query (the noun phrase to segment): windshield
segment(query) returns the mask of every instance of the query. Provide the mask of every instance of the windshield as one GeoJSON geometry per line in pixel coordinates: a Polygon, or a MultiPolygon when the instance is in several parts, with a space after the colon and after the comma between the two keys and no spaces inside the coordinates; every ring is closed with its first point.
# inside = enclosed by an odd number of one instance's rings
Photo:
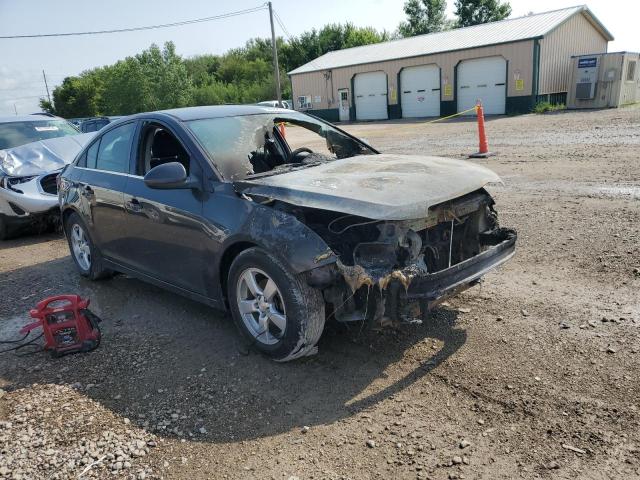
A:
{"type": "Polygon", "coordinates": [[[0,149],[12,148],[29,143],[41,140],[71,135],[77,135],[79,132],[68,122],[64,120],[53,119],[51,120],[25,121],[21,122],[0,123],[0,149]]]}
{"type": "Polygon", "coordinates": [[[331,126],[304,114],[292,113],[279,113],[250,115],[203,119],[186,122],[189,128],[194,134],[225,179],[232,180],[239,180],[256,175],[273,175],[294,169],[307,167],[341,158],[347,158],[357,155],[377,153],[364,144],[348,136],[331,126]]]}

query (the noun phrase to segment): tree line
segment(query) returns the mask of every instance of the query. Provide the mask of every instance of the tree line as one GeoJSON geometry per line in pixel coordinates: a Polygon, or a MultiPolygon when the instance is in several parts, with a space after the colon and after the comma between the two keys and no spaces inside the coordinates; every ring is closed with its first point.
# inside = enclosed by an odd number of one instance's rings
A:
{"type": "MultiPolygon", "coordinates": [[[[40,104],[43,110],[68,118],[108,115],[124,115],[155,110],[188,106],[226,104],[253,103],[274,98],[275,82],[272,61],[271,39],[256,38],[249,41],[243,47],[230,50],[222,55],[205,54],[185,59],[178,55],[172,42],[167,42],[161,47],[154,45],[140,53],[110,65],[87,70],[76,76],[67,77],[53,91],[53,101],[41,100],[40,104]]],[[[314,29],[287,40],[280,38],[276,39],[280,62],[283,98],[291,98],[291,87],[286,73],[330,51],[381,42],[396,38],[407,37],[498,20],[508,17],[511,11],[509,4],[494,0],[455,0],[455,19],[448,19],[445,14],[446,0],[407,0],[403,7],[407,18],[394,32],[380,31],[370,27],[358,27],[350,23],[327,25],[318,30],[314,29]]]]}

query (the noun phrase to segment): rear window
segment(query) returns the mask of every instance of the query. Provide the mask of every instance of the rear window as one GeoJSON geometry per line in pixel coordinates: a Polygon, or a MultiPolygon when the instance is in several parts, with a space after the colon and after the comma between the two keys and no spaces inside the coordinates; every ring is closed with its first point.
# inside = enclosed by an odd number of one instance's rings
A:
{"type": "Polygon", "coordinates": [[[76,135],[80,132],[68,122],[63,120],[51,119],[53,120],[46,120],[19,122],[0,123],[0,149],[4,149],[11,148],[37,141],[71,135],[76,135]]]}

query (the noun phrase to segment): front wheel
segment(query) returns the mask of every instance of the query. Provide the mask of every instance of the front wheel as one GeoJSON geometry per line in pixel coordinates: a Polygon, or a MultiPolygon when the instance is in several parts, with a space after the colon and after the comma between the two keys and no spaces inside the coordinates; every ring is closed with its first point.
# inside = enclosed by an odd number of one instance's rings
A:
{"type": "Polygon", "coordinates": [[[80,274],[93,280],[105,278],[113,274],[112,271],[103,267],[102,257],[98,249],[94,244],[83,221],[78,214],[74,212],[68,218],[65,223],[65,232],[68,242],[71,255],[80,274]]]}
{"type": "Polygon", "coordinates": [[[295,275],[279,260],[260,248],[251,248],[239,254],[231,265],[228,278],[228,297],[232,315],[239,329],[257,349],[277,361],[290,361],[316,352],[315,346],[323,331],[325,318],[324,301],[320,292],[308,285],[302,275],[295,275]]]}

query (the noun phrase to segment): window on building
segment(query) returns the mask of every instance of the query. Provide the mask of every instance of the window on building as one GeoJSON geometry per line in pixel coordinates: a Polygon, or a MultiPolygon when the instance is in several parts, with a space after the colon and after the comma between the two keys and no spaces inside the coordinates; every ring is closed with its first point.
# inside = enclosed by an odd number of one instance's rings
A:
{"type": "Polygon", "coordinates": [[[299,96],[298,99],[298,108],[301,109],[308,109],[312,108],[311,97],[312,96],[299,96]]]}
{"type": "Polygon", "coordinates": [[[634,81],[635,79],[636,61],[630,61],[628,64],[627,71],[626,80],[629,81],[634,81]]]}

